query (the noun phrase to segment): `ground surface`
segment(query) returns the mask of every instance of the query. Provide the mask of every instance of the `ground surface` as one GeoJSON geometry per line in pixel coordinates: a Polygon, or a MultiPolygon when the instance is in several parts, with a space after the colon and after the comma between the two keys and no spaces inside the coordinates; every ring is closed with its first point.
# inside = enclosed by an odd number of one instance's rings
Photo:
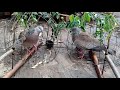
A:
{"type": "MultiPolygon", "coordinates": [[[[28,62],[26,62],[24,66],[19,69],[16,74],[11,78],[97,78],[97,76],[92,62],[87,60],[81,60],[77,58],[75,53],[74,48],[71,44],[68,44],[67,35],[68,34],[67,31],[63,30],[61,34],[61,41],[65,42],[61,44],[56,44],[52,50],[51,51],[51,56],[50,53],[48,50],[46,50],[45,46],[43,46],[30,58],[28,62]],[[44,63],[39,65],[35,68],[32,68],[36,63],[44,61],[46,59],[47,62],[48,60],[48,63],[44,63]],[[68,48],[67,48],[65,44],[69,45],[68,46],[68,48]],[[45,55],[47,56],[45,59],[45,55]],[[56,57],[55,58],[55,59],[52,58],[56,57]],[[49,57],[50,59],[50,60],[48,59],[49,57]]],[[[111,48],[114,48],[117,52],[116,56],[111,56],[112,59],[117,67],[120,73],[120,46],[120,36],[119,29],[115,35],[116,36],[117,34],[118,38],[117,39],[118,45],[115,45],[116,39],[117,38],[113,37],[111,43],[111,48]]],[[[0,77],[4,77],[2,76],[11,69],[11,56],[8,56],[10,57],[6,57],[3,61],[0,62],[0,77]]],[[[106,78],[115,78],[115,77],[110,67],[107,62],[105,69],[104,76],[106,78]]],[[[1,44],[0,55],[1,55],[5,52],[3,42],[3,28],[1,28],[0,31],[0,38],[1,44]]],[[[100,60],[101,64],[100,64],[102,69],[103,57],[103,56],[101,53],[100,60]]],[[[17,54],[14,61],[14,65],[17,63],[20,58],[17,58],[17,54]]],[[[116,17],[120,17],[120,13],[114,13],[118,16],[116,17]]],[[[70,34],[69,36],[69,40],[72,44],[70,34]]],[[[42,35],[46,36],[45,33],[42,35]]],[[[46,38],[42,39],[45,40],[45,39],[46,38]]]]}

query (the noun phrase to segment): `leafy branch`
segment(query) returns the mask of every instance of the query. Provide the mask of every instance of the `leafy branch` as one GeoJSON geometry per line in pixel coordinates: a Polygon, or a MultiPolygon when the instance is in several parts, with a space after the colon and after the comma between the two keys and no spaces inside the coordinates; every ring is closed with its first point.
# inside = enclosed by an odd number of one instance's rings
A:
{"type": "Polygon", "coordinates": [[[68,28],[77,27],[81,27],[84,32],[85,32],[85,29],[86,23],[90,22],[91,18],[89,12],[84,12],[84,14],[80,17],[76,15],[73,15],[73,14],[69,16],[69,21],[67,29],[68,28]]]}
{"type": "Polygon", "coordinates": [[[40,16],[41,19],[41,17],[45,20],[47,20],[45,21],[49,24],[48,25],[52,27],[52,28],[53,36],[52,34],[53,38],[55,37],[56,39],[58,35],[60,31],[60,30],[66,27],[66,22],[64,20],[61,22],[57,23],[54,19],[54,18],[59,19],[60,17],[60,13],[58,12],[49,12],[51,13],[45,12],[14,12],[13,15],[15,15],[19,24],[24,27],[26,28],[30,26],[30,24],[33,24],[38,22],[40,16]]]}
{"type": "Polygon", "coordinates": [[[96,21],[97,19],[97,24],[96,22],[97,29],[95,33],[96,37],[99,37],[101,42],[103,43],[103,39],[105,34],[108,36],[106,36],[107,44],[107,49],[108,49],[110,44],[110,40],[112,35],[115,30],[115,28],[117,28],[119,26],[117,21],[113,15],[111,14],[105,14],[104,13],[103,18],[97,17],[96,21]]]}
{"type": "Polygon", "coordinates": [[[115,30],[116,27],[118,27],[118,23],[114,16],[113,17],[112,13],[104,13],[100,14],[92,12],[82,12],[84,13],[80,16],[79,16],[72,14],[69,16],[69,21],[65,22],[63,18],[61,22],[56,22],[55,17],[58,21],[61,17],[59,12],[48,12],[50,13],[46,12],[14,12],[14,14],[16,17],[20,25],[26,27],[24,28],[29,27],[30,23],[33,24],[38,22],[40,16],[40,18],[42,17],[48,24],[48,25],[52,27],[52,35],[54,39],[58,36],[60,31],[65,28],[69,28],[78,27],[82,28],[83,31],[86,32],[85,27],[88,25],[90,25],[91,21],[94,21],[94,23],[96,26],[96,33],[95,31],[94,36],[99,38],[100,42],[103,43],[103,41],[105,34],[107,35],[106,39],[108,43],[107,42],[108,47],[106,48],[109,48],[110,39],[112,34],[115,30]]]}

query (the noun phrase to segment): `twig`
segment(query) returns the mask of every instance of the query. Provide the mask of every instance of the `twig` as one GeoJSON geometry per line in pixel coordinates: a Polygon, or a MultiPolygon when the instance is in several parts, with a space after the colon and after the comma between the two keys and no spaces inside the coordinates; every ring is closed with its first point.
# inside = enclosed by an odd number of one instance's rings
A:
{"type": "Polygon", "coordinates": [[[98,78],[103,78],[102,73],[101,75],[101,71],[99,65],[98,59],[95,53],[95,51],[94,53],[91,49],[89,52],[90,57],[93,61],[94,62],[95,68],[98,78]]]}
{"type": "Polygon", "coordinates": [[[5,53],[0,57],[0,61],[3,60],[3,59],[14,51],[15,50],[11,49],[5,53]]]}
{"type": "Polygon", "coordinates": [[[105,70],[106,58],[104,60],[102,71],[102,76],[105,70]]]}
{"type": "MultiPolygon", "coordinates": [[[[113,73],[115,74],[116,78],[120,78],[120,74],[117,68],[107,53],[105,56],[107,61],[108,61],[109,64],[112,69],[113,73]]],[[[102,52],[105,54],[105,51],[102,52]]]]}
{"type": "Polygon", "coordinates": [[[14,30],[16,25],[18,22],[18,20],[16,21],[15,22],[12,26],[11,31],[13,31],[14,30]]]}
{"type": "Polygon", "coordinates": [[[68,17],[70,15],[65,14],[61,14],[59,15],[68,17]]]}
{"type": "MultiPolygon", "coordinates": [[[[19,61],[13,68],[13,69],[6,74],[3,78],[11,78],[22,65],[25,64],[25,63],[27,60],[31,55],[32,54],[35,52],[35,48],[32,48],[31,52],[28,54],[27,54],[20,60],[19,61]]],[[[37,47],[43,43],[39,44],[41,43],[39,43],[36,44],[37,47]]]]}
{"type": "Polygon", "coordinates": [[[7,47],[6,46],[6,34],[5,36],[6,32],[6,24],[5,22],[4,34],[4,43],[5,51],[7,47]]]}

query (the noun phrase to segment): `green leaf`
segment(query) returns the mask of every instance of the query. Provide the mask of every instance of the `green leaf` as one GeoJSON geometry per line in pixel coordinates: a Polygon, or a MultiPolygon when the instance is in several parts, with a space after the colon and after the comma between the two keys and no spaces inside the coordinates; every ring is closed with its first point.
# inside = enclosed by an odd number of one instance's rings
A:
{"type": "Polygon", "coordinates": [[[14,12],[14,13],[11,14],[13,15],[18,15],[18,12],[14,12]]]}
{"type": "Polygon", "coordinates": [[[37,20],[35,15],[32,15],[32,20],[35,22],[39,21],[37,20]]]}
{"type": "Polygon", "coordinates": [[[88,22],[90,22],[90,18],[91,20],[89,13],[87,12],[85,12],[83,16],[85,21],[88,22]]]}
{"type": "Polygon", "coordinates": [[[25,14],[24,19],[27,19],[29,17],[26,15],[25,14]]]}
{"type": "Polygon", "coordinates": [[[108,16],[105,16],[105,20],[104,29],[107,31],[109,31],[110,27],[109,19],[108,16]]]}
{"type": "Polygon", "coordinates": [[[70,23],[71,22],[75,21],[74,20],[74,15],[73,14],[69,16],[70,23]]]}
{"type": "Polygon", "coordinates": [[[22,15],[21,11],[20,13],[19,11],[16,15],[17,20],[20,20],[22,15]]]}
{"type": "Polygon", "coordinates": [[[80,24],[80,18],[77,16],[75,16],[74,20],[79,26],[80,24]]]}
{"type": "Polygon", "coordinates": [[[24,20],[25,27],[29,26],[28,25],[27,20],[28,19],[24,20]]]}
{"type": "Polygon", "coordinates": [[[105,23],[104,28],[107,32],[112,30],[115,26],[116,22],[115,24],[115,18],[114,18],[110,15],[106,15],[105,18],[105,23]]]}
{"type": "Polygon", "coordinates": [[[60,13],[58,12],[56,12],[56,18],[59,19],[60,17],[60,13]]]}
{"type": "Polygon", "coordinates": [[[59,19],[60,17],[60,15],[56,15],[56,18],[59,19]]]}
{"type": "Polygon", "coordinates": [[[39,21],[35,18],[32,19],[36,22],[39,21]]]}
{"type": "Polygon", "coordinates": [[[42,12],[38,12],[38,14],[42,15],[44,13],[42,12]]]}
{"type": "Polygon", "coordinates": [[[55,12],[51,12],[51,16],[53,17],[57,14],[55,12]]]}
{"type": "Polygon", "coordinates": [[[25,27],[24,19],[22,17],[20,20],[20,24],[24,27],[25,27]]]}
{"type": "Polygon", "coordinates": [[[75,16],[75,21],[77,21],[81,19],[77,16],[75,16]]]}
{"type": "Polygon", "coordinates": [[[80,25],[84,30],[85,26],[85,22],[83,18],[82,17],[80,24],[80,25]]]}
{"type": "Polygon", "coordinates": [[[39,12],[39,14],[41,14],[43,18],[49,18],[49,16],[50,14],[46,12],[41,12],[43,13],[39,12]]]}
{"type": "Polygon", "coordinates": [[[24,22],[24,19],[22,18],[19,20],[22,22],[24,22]]]}
{"type": "Polygon", "coordinates": [[[32,12],[32,14],[37,15],[39,14],[36,12],[32,12]]]}

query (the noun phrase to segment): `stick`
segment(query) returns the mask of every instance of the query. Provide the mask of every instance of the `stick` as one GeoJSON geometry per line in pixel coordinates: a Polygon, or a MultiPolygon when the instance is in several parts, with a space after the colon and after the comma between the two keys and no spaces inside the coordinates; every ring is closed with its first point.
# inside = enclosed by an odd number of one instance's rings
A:
{"type": "Polygon", "coordinates": [[[7,56],[11,54],[14,50],[15,49],[11,49],[5,53],[0,57],[0,62],[2,60],[7,56]]]}
{"type": "Polygon", "coordinates": [[[66,16],[67,17],[71,15],[63,14],[59,14],[62,16],[66,16]]]}
{"type": "MultiPolygon", "coordinates": [[[[109,54],[105,55],[106,59],[107,60],[109,64],[112,69],[113,73],[115,74],[116,78],[120,78],[120,74],[117,68],[109,56],[109,54]]],[[[103,50],[104,55],[105,53],[103,50]]]]}
{"type": "Polygon", "coordinates": [[[59,14],[64,17],[65,17],[65,21],[69,21],[69,16],[71,15],[63,14],[59,14]]]}
{"type": "Polygon", "coordinates": [[[95,53],[94,51],[93,53],[92,49],[89,53],[90,53],[90,57],[93,61],[95,65],[95,68],[98,78],[103,78],[102,73],[101,75],[101,71],[99,65],[98,59],[95,53]]]}
{"type": "MultiPolygon", "coordinates": [[[[20,69],[20,68],[24,63],[25,65],[25,63],[27,60],[31,55],[32,54],[35,52],[35,48],[32,48],[31,52],[28,54],[27,54],[20,60],[18,62],[13,68],[13,69],[6,74],[3,78],[10,78],[15,74],[18,69],[20,69]]],[[[41,45],[43,43],[37,43],[36,46],[37,47],[41,45]]]]}

